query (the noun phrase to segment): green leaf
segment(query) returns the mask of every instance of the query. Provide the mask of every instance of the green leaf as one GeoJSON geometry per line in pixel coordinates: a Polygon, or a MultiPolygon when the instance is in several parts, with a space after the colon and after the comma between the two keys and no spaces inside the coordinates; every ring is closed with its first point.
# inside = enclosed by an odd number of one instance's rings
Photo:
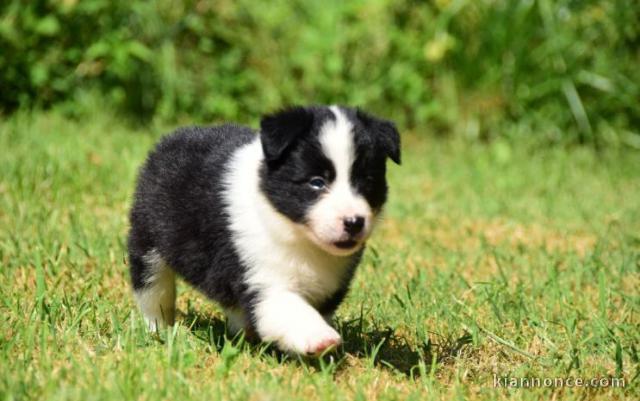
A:
{"type": "Polygon", "coordinates": [[[31,80],[36,87],[40,87],[44,85],[48,78],[49,74],[48,67],[43,63],[38,63],[33,65],[30,70],[30,74],[31,80]]]}
{"type": "Polygon", "coordinates": [[[110,51],[111,46],[107,42],[103,41],[99,41],[94,43],[86,50],[85,54],[86,58],[90,59],[94,59],[98,58],[105,57],[110,51]]]}
{"type": "Polygon", "coordinates": [[[38,21],[35,27],[36,32],[43,35],[48,36],[53,36],[60,31],[60,24],[57,18],[52,15],[48,15],[38,21]]]}
{"type": "Polygon", "coordinates": [[[152,51],[139,41],[133,41],[128,43],[128,52],[139,59],[145,61],[150,61],[153,55],[152,51]]]}

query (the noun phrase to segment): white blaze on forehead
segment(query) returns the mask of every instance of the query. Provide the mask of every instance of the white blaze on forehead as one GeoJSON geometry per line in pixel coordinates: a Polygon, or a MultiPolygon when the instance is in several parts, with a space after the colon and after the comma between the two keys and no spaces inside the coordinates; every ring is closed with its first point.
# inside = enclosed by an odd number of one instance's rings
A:
{"type": "MultiPolygon", "coordinates": [[[[335,172],[335,178],[326,191],[308,212],[308,221],[313,240],[321,246],[325,246],[346,240],[349,234],[345,231],[343,219],[358,216],[365,218],[365,224],[359,239],[366,239],[371,231],[371,209],[365,198],[351,185],[351,172],[355,159],[355,148],[353,126],[341,109],[334,105],[330,109],[336,118],[328,121],[321,127],[318,138],[323,152],[333,165],[335,172]]],[[[353,249],[344,252],[354,252],[353,249]]]]}
{"type": "Polygon", "coordinates": [[[324,124],[319,135],[319,139],[323,152],[332,162],[334,166],[336,175],[336,184],[348,184],[349,182],[351,167],[355,158],[355,150],[353,134],[351,123],[337,106],[331,106],[330,109],[335,116],[335,120],[330,120],[324,124]]]}

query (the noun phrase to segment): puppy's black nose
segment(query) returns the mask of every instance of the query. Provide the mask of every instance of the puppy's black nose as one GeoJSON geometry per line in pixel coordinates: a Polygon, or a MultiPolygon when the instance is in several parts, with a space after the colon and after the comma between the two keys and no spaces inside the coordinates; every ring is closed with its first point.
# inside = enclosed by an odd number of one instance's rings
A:
{"type": "Polygon", "coordinates": [[[354,236],[360,233],[364,226],[365,222],[365,218],[361,216],[353,216],[349,217],[343,218],[343,222],[345,230],[349,235],[354,236]]]}

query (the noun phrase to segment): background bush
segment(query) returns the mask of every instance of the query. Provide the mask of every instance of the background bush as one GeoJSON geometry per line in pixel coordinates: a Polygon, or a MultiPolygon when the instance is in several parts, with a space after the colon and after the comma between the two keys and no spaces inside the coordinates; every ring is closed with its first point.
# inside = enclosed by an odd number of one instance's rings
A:
{"type": "Polygon", "coordinates": [[[429,127],[431,132],[488,139],[505,135],[535,135],[546,140],[623,144],[640,147],[640,4],[635,0],[570,1],[530,0],[339,1],[287,0],[260,2],[245,0],[196,1],[92,0],[4,0],[0,6],[0,107],[5,114],[23,107],[58,107],[70,113],[80,113],[84,96],[97,93],[128,116],[143,120],[153,118],[207,122],[221,120],[251,121],[264,112],[292,103],[343,103],[363,106],[397,120],[402,128],[429,127]]]}

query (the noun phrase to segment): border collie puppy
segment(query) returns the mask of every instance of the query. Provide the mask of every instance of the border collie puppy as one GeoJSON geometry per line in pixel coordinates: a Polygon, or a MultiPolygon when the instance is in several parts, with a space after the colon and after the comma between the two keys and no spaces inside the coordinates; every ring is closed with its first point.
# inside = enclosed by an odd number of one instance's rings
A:
{"type": "Polygon", "coordinates": [[[164,138],[150,154],[141,170],[130,216],[131,226],[128,241],[131,279],[136,300],[151,330],[174,323],[175,275],[179,276],[210,298],[220,303],[225,310],[231,330],[245,329],[285,351],[302,354],[318,354],[341,343],[340,335],[330,325],[333,313],[345,296],[364,247],[387,198],[386,158],[400,164],[400,138],[394,124],[354,109],[335,106],[294,107],[262,118],[259,135],[248,128],[234,125],[183,128],[164,138]]]}

